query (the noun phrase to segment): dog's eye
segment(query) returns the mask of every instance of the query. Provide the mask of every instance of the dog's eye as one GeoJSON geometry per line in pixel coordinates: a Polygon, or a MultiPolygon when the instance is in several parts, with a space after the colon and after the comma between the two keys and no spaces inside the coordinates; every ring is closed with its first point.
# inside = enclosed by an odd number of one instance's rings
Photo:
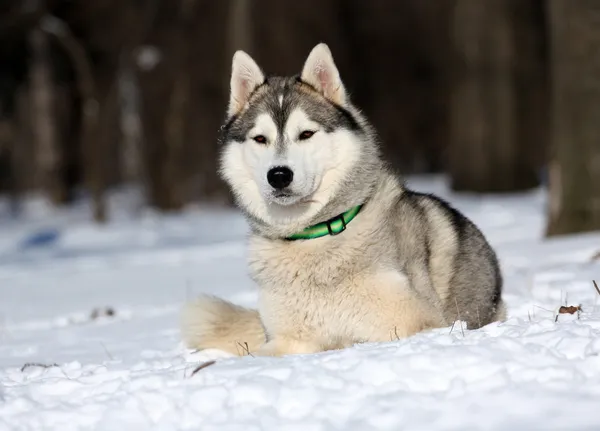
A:
{"type": "Polygon", "coordinates": [[[299,140],[305,140],[310,138],[313,136],[315,132],[307,130],[300,133],[299,138],[299,140]]]}
{"type": "Polygon", "coordinates": [[[266,140],[265,136],[261,135],[260,135],[253,137],[253,140],[257,142],[258,143],[265,144],[267,140],[266,140]]]}

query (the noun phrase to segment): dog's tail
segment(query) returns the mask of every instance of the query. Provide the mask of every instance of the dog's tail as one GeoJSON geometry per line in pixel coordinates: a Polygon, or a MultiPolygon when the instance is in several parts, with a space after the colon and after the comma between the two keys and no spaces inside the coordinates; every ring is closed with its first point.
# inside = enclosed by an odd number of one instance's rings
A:
{"type": "Polygon", "coordinates": [[[257,310],[248,309],[231,303],[216,297],[208,295],[203,295],[184,306],[181,321],[181,332],[184,343],[188,348],[201,350],[206,349],[217,349],[242,356],[255,352],[265,343],[265,332],[257,310]]]}

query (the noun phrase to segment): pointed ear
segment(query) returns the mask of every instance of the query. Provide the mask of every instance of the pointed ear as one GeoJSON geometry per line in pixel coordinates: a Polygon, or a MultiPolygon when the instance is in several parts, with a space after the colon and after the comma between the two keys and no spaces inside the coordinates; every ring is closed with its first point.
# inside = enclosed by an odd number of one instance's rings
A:
{"type": "Polygon", "coordinates": [[[300,78],[314,87],[327,98],[338,105],[344,105],[346,101],[346,93],[337,68],[335,64],[329,47],[325,43],[321,43],[313,48],[306,61],[300,78]]]}
{"type": "Polygon", "coordinates": [[[254,60],[247,54],[243,51],[236,51],[233,57],[232,64],[232,69],[230,85],[230,98],[228,110],[228,114],[230,117],[240,112],[245,106],[248,101],[251,94],[258,86],[264,82],[264,76],[261,70],[254,60]]]}

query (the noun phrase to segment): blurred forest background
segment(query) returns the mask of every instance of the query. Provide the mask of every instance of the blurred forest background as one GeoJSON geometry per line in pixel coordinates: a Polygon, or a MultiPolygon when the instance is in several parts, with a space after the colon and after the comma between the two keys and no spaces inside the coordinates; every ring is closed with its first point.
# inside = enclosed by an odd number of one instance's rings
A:
{"type": "Polygon", "coordinates": [[[67,205],[85,192],[93,199],[95,220],[102,222],[107,220],[106,193],[117,186],[141,184],[148,205],[166,211],[178,210],[191,201],[230,203],[230,195],[217,175],[217,134],[225,113],[232,53],[237,49],[247,50],[266,71],[279,74],[297,74],[311,48],[320,41],[328,43],[351,96],[378,128],[386,155],[404,174],[446,172],[453,189],[460,192],[499,193],[522,191],[550,184],[548,235],[600,229],[600,0],[289,0],[1,0],[0,5],[0,194],[10,196],[17,212],[19,199],[32,191],[42,191],[55,205],[67,205]]]}

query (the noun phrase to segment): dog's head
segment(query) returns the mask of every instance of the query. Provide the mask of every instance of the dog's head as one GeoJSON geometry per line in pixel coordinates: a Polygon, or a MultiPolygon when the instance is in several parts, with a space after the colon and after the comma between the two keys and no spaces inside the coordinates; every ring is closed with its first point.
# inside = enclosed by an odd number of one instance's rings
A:
{"type": "Polygon", "coordinates": [[[299,77],[265,77],[261,69],[247,53],[238,50],[233,56],[229,105],[226,124],[222,127],[222,141],[225,147],[222,154],[220,172],[233,191],[238,203],[254,223],[262,228],[263,232],[277,236],[293,233],[312,223],[325,220],[364,202],[377,176],[379,159],[377,147],[371,127],[350,102],[329,48],[324,44],[318,44],[310,53],[299,77]]]}

